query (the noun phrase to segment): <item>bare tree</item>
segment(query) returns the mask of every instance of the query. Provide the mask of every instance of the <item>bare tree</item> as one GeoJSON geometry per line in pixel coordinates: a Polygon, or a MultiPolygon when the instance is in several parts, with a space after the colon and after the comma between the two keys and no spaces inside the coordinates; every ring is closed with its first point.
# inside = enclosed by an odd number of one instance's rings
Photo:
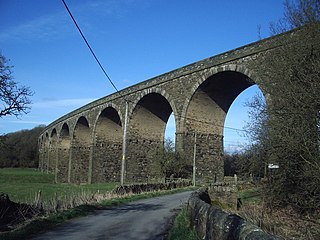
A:
{"type": "Polygon", "coordinates": [[[17,117],[28,112],[30,108],[31,101],[29,97],[33,95],[33,91],[31,91],[29,87],[23,86],[18,86],[17,82],[13,80],[12,73],[12,66],[8,65],[8,61],[4,56],[0,54],[0,100],[1,104],[0,109],[0,117],[3,117],[7,115],[13,115],[17,117]]]}
{"type": "Polygon", "coordinates": [[[320,21],[320,0],[295,0],[297,1],[289,0],[285,0],[284,5],[284,17],[275,22],[270,23],[270,31],[272,35],[276,35],[295,28],[301,27],[305,25],[314,23],[320,21]]]}

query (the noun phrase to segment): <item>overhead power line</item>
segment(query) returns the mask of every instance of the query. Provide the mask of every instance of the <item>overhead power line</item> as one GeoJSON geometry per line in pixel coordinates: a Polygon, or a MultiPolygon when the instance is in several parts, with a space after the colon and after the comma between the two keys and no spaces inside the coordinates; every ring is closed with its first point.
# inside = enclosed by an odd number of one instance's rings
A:
{"type": "Polygon", "coordinates": [[[100,67],[104,74],[107,78],[113,87],[118,93],[119,91],[109,76],[106,72],[102,65],[101,64],[93,50],[88,42],[86,38],[82,32],[74,17],[73,16],[66,3],[64,0],[62,0],[63,3],[65,7],[73,21],[79,32],[85,42],[91,53],[100,67]]]}
{"type": "MultiPolygon", "coordinates": [[[[116,92],[120,93],[119,91],[107,73],[100,62],[90,45],[86,38],[82,32],[80,28],[72,14],[65,1],[63,0],[62,1],[65,7],[73,21],[79,32],[85,42],[91,53],[100,67],[104,74],[107,78],[113,87],[116,91],[116,92]]],[[[186,119],[203,123],[218,127],[220,127],[231,130],[238,131],[246,132],[246,130],[234,128],[233,127],[223,126],[209,122],[204,121],[188,117],[183,117],[186,119]]],[[[134,103],[133,102],[127,99],[126,100],[126,101],[130,102],[134,103]]]]}
{"type": "MultiPolygon", "coordinates": [[[[202,123],[208,125],[215,126],[213,127],[218,127],[226,129],[235,131],[240,132],[238,131],[243,132],[248,132],[247,130],[231,127],[223,125],[217,124],[212,122],[204,121],[199,119],[188,117],[184,117],[180,115],[175,115],[177,116],[180,118],[187,120],[191,120],[192,121],[202,123]]],[[[176,114],[172,114],[174,115],[176,114]]]]}

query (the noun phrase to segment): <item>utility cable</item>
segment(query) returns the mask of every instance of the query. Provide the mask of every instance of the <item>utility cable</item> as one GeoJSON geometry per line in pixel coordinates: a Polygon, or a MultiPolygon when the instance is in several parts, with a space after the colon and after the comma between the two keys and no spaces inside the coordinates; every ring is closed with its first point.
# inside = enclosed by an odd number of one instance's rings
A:
{"type": "Polygon", "coordinates": [[[187,117],[177,116],[179,117],[186,120],[190,120],[196,122],[202,123],[213,126],[227,129],[237,131],[247,132],[247,130],[235,128],[221,125],[206,121],[200,120],[195,118],[187,117]]]}
{"type": "Polygon", "coordinates": [[[119,91],[108,75],[98,59],[90,45],[85,37],[76,21],[68,7],[65,1],[63,0],[62,1],[63,3],[70,16],[71,17],[79,32],[85,42],[91,53],[100,67],[104,74],[107,78],[113,87],[118,93],[119,91]]]}
{"type": "MultiPolygon", "coordinates": [[[[91,53],[100,67],[104,74],[107,78],[115,90],[121,95],[119,91],[103,67],[100,62],[90,45],[86,38],[82,32],[80,28],[72,14],[65,1],[66,0],[62,0],[63,3],[65,7],[73,21],[79,32],[85,42],[91,53]]],[[[241,131],[246,132],[246,130],[223,126],[209,122],[203,121],[196,119],[188,117],[181,117],[183,118],[198,122],[204,123],[210,125],[227,129],[237,131],[241,131]]],[[[133,102],[127,99],[126,100],[126,101],[131,102],[133,102]]]]}

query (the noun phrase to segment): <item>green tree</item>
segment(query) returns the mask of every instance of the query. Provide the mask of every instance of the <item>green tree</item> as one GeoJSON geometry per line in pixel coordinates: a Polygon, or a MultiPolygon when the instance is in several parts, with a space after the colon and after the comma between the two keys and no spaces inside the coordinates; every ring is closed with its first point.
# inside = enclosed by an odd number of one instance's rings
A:
{"type": "Polygon", "coordinates": [[[163,147],[149,153],[149,156],[153,164],[152,168],[156,175],[158,175],[163,178],[190,178],[192,173],[192,166],[187,164],[187,160],[184,155],[175,151],[174,142],[170,139],[166,139],[163,147]]]}
{"type": "Polygon", "coordinates": [[[225,153],[224,156],[224,176],[235,176],[233,175],[237,173],[237,165],[236,165],[238,161],[239,155],[240,154],[231,154],[225,153]]]}

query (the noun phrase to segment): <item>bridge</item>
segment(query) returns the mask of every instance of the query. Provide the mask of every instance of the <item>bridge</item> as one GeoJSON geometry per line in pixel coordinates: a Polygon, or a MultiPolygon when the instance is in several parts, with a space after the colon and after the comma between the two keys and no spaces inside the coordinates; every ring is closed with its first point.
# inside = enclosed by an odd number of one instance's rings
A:
{"type": "Polygon", "coordinates": [[[142,82],[90,103],[60,118],[48,125],[39,138],[39,169],[54,172],[57,182],[84,183],[119,181],[122,175],[125,182],[143,182],[157,180],[157,175],[152,166],[152,160],[148,154],[152,150],[163,147],[165,130],[169,116],[173,113],[176,124],[176,151],[182,151],[192,166],[195,137],[196,134],[196,179],[200,182],[210,182],[222,180],[224,175],[223,150],[223,131],[225,118],[230,106],[237,96],[247,88],[257,83],[264,93],[263,83],[271,79],[264,79],[263,65],[265,57],[270,54],[276,54],[275,50],[283,45],[283,41],[295,44],[303,43],[300,39],[300,31],[296,30],[247,45],[194,63],[142,82]]]}

